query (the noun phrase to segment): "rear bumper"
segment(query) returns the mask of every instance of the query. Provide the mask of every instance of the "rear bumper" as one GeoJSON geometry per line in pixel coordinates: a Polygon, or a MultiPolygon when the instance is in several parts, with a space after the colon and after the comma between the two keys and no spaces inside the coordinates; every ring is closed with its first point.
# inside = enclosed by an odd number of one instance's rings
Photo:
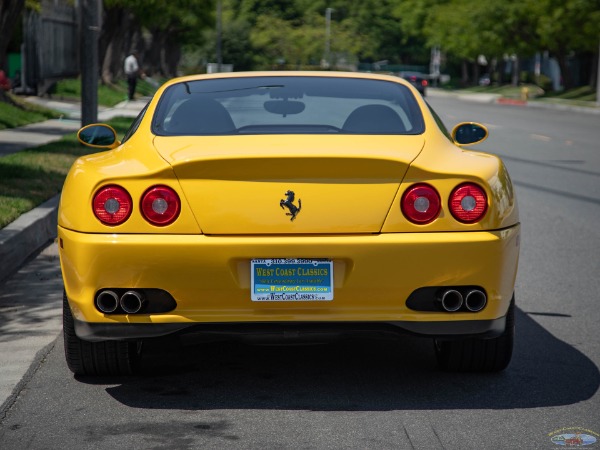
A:
{"type": "Polygon", "coordinates": [[[108,324],[104,323],[92,323],[74,320],[77,337],[89,341],[120,340],[134,340],[164,336],[174,334],[196,334],[208,338],[231,338],[243,340],[248,339],[267,341],[303,340],[328,339],[341,336],[384,335],[388,336],[405,333],[423,336],[452,338],[474,336],[481,338],[492,338],[501,334],[505,329],[506,317],[491,320],[450,321],[438,322],[373,322],[357,323],[335,322],[324,323],[320,322],[304,323],[222,323],[200,324],[170,323],[141,324],[119,323],[108,324]]]}
{"type": "Polygon", "coordinates": [[[314,236],[231,236],[86,234],[59,228],[59,248],[64,281],[78,336],[87,340],[137,338],[165,335],[199,325],[213,325],[222,329],[227,324],[319,323],[324,324],[386,324],[401,330],[424,335],[462,335],[494,333],[504,326],[504,319],[513,294],[518,260],[520,226],[516,225],[507,229],[490,232],[394,233],[374,235],[314,236]],[[250,262],[251,258],[326,258],[334,261],[334,300],[319,302],[251,302],[250,297],[250,262]],[[164,313],[128,315],[124,314],[106,315],[95,309],[94,300],[95,292],[105,288],[156,288],[169,292],[178,304],[174,310],[164,313]],[[415,311],[405,304],[415,290],[425,287],[480,285],[488,295],[487,307],[476,313],[465,312],[415,311]]]}

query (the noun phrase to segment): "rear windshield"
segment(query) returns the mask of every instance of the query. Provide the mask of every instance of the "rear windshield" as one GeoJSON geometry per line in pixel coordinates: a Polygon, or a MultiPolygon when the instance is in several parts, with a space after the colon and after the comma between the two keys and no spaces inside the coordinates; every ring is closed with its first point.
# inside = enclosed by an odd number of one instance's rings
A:
{"type": "Polygon", "coordinates": [[[170,86],[161,99],[152,123],[153,134],[164,136],[201,135],[284,134],[375,134],[408,135],[421,134],[424,130],[424,122],[419,106],[410,90],[404,86],[393,82],[353,78],[274,76],[213,79],[183,82],[170,86]]]}

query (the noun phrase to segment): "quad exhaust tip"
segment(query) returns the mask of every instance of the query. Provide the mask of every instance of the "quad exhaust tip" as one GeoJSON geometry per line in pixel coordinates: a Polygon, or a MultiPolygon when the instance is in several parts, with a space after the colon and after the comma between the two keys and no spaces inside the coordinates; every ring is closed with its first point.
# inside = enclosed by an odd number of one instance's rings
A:
{"type": "Polygon", "coordinates": [[[119,297],[114,291],[106,290],[99,293],[96,298],[96,305],[98,309],[102,312],[107,314],[115,312],[119,305],[119,297]]]}
{"type": "Polygon", "coordinates": [[[136,291],[130,290],[121,295],[121,298],[114,290],[104,290],[97,294],[95,302],[99,311],[106,314],[111,314],[116,312],[119,307],[127,314],[135,314],[141,311],[146,301],[144,295],[136,291]]]}
{"type": "Polygon", "coordinates": [[[458,311],[462,307],[463,303],[463,298],[462,294],[458,291],[453,289],[447,289],[442,295],[439,300],[440,300],[443,309],[448,312],[453,312],[458,311]]]}
{"type": "Polygon", "coordinates": [[[487,302],[487,298],[484,292],[477,290],[472,290],[467,293],[465,299],[465,305],[468,310],[472,312],[477,312],[482,310],[486,306],[487,302]]]}
{"type": "Polygon", "coordinates": [[[120,301],[120,305],[124,312],[128,314],[135,314],[139,312],[142,308],[144,304],[145,300],[142,294],[135,291],[127,291],[121,296],[120,301]]]}
{"type": "Polygon", "coordinates": [[[489,302],[488,295],[483,287],[476,285],[448,285],[444,286],[431,286],[421,287],[412,292],[407,299],[405,304],[408,309],[412,311],[431,312],[440,312],[461,314],[470,313],[478,313],[486,308],[489,302]]]}

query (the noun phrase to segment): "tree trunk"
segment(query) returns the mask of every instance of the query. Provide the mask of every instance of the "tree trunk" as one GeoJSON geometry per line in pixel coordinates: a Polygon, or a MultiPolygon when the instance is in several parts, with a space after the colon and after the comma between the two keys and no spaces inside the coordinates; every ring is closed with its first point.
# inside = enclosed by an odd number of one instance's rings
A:
{"type": "Polygon", "coordinates": [[[7,50],[15,28],[18,23],[25,4],[25,0],[0,0],[0,69],[5,70],[7,61],[7,50]]]}
{"type": "Polygon", "coordinates": [[[519,73],[520,72],[519,57],[515,55],[514,60],[513,58],[512,73],[512,85],[514,86],[518,86],[520,78],[519,73]]]}
{"type": "Polygon", "coordinates": [[[100,45],[100,61],[102,61],[101,75],[103,83],[108,84],[113,83],[115,79],[123,76],[123,63],[125,58],[130,52],[134,48],[137,37],[140,33],[139,26],[130,12],[122,8],[112,8],[106,11],[100,45]]]}
{"type": "Polygon", "coordinates": [[[565,52],[560,51],[556,57],[561,73],[562,82],[564,90],[568,90],[573,87],[573,83],[572,78],[569,67],[567,63],[567,58],[565,52]]]}
{"type": "Polygon", "coordinates": [[[151,30],[152,41],[147,53],[147,56],[144,62],[146,67],[151,74],[159,74],[166,77],[168,71],[163,63],[164,57],[164,52],[166,47],[167,35],[165,31],[158,29],[151,30]]]}
{"type": "Polygon", "coordinates": [[[111,69],[111,65],[112,57],[115,46],[115,41],[120,42],[125,31],[121,26],[122,17],[126,14],[123,8],[117,7],[105,8],[104,13],[102,30],[99,41],[99,60],[101,63],[101,79],[103,84],[111,84],[115,75],[111,69]]]}
{"type": "Polygon", "coordinates": [[[477,59],[474,63],[473,68],[473,84],[477,85],[479,81],[480,75],[480,67],[478,62],[477,59]]]}
{"type": "Polygon", "coordinates": [[[590,69],[590,76],[588,81],[588,85],[592,88],[598,87],[597,86],[598,72],[598,68],[600,65],[599,60],[600,52],[597,52],[593,54],[590,69]]]}
{"type": "Polygon", "coordinates": [[[467,59],[463,59],[461,64],[462,74],[461,83],[464,87],[465,86],[467,85],[469,81],[468,70],[468,63],[467,59]]]}
{"type": "Polygon", "coordinates": [[[504,85],[504,79],[506,63],[503,57],[499,57],[496,70],[497,76],[496,82],[497,81],[499,85],[504,85]]]}
{"type": "Polygon", "coordinates": [[[179,43],[172,40],[168,40],[165,52],[165,60],[167,72],[167,77],[173,77],[177,76],[177,71],[178,67],[181,57],[181,46],[179,43]]]}

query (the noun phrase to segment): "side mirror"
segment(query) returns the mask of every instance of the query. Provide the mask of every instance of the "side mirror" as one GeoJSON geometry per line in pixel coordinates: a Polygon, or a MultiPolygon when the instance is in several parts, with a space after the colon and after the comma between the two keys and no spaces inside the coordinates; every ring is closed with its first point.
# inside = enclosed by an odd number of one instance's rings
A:
{"type": "Polygon", "coordinates": [[[452,132],[452,138],[455,143],[460,146],[465,146],[477,144],[483,142],[489,135],[487,128],[480,124],[472,122],[462,123],[455,126],[452,132]]]}
{"type": "Polygon", "coordinates": [[[77,135],[79,141],[84,145],[95,148],[110,149],[116,148],[120,143],[117,138],[116,131],[111,126],[104,124],[91,124],[80,129],[77,135]]]}

